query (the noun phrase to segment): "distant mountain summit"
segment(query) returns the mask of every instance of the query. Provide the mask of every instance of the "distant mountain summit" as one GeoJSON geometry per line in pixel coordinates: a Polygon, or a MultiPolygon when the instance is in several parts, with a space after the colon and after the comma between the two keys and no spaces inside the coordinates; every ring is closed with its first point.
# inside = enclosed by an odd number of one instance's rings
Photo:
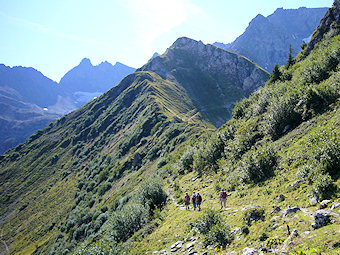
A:
{"type": "Polygon", "coordinates": [[[135,71],[135,69],[118,62],[114,65],[106,61],[99,64],[100,65],[93,66],[91,62],[88,58],[84,58],[79,65],[75,67],[65,74],[61,79],[59,83],[62,90],[65,94],[71,97],[73,103],[78,107],[82,105],[95,97],[100,95],[116,85],[127,75],[135,71]]]}
{"type": "Polygon", "coordinates": [[[308,43],[313,32],[320,22],[321,19],[329,8],[308,8],[302,7],[298,9],[287,9],[279,8],[272,14],[266,17],[260,14],[255,17],[250,23],[244,33],[233,42],[228,44],[218,43],[213,44],[217,46],[240,54],[252,60],[270,72],[276,64],[283,65],[287,59],[290,45],[291,44],[295,55],[300,52],[303,41],[308,43]]]}

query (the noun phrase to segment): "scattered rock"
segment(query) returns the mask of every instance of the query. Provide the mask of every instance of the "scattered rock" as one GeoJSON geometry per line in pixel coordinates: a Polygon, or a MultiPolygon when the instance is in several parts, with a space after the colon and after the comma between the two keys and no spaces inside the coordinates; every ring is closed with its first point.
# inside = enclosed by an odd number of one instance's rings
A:
{"type": "Polygon", "coordinates": [[[243,251],[242,255],[258,255],[259,253],[258,251],[252,248],[249,248],[247,247],[243,249],[243,251]]]}
{"type": "Polygon", "coordinates": [[[285,200],[285,196],[282,194],[281,194],[276,198],[276,202],[278,203],[281,202],[285,200]]]}
{"type": "Polygon", "coordinates": [[[186,246],[186,248],[187,250],[194,246],[197,241],[195,241],[188,243],[186,246]]]}
{"type": "Polygon", "coordinates": [[[300,234],[298,234],[298,230],[296,229],[294,229],[291,234],[291,235],[296,237],[300,234]]]}
{"type": "Polygon", "coordinates": [[[171,246],[171,252],[175,252],[183,247],[184,242],[182,241],[177,241],[176,243],[171,246]]]}
{"type": "Polygon", "coordinates": [[[248,209],[259,208],[260,208],[262,207],[258,205],[249,205],[245,207],[240,210],[244,211],[248,209]]]}
{"type": "Polygon", "coordinates": [[[330,211],[324,210],[317,210],[313,216],[315,221],[312,225],[313,228],[316,229],[326,225],[331,222],[330,218],[332,217],[330,216],[336,217],[340,217],[340,215],[337,214],[330,211]]]}
{"type": "Polygon", "coordinates": [[[197,251],[192,251],[188,253],[188,255],[192,255],[197,254],[197,251]]]}
{"type": "Polygon", "coordinates": [[[299,184],[304,183],[306,182],[303,180],[298,180],[296,181],[289,186],[294,187],[295,187],[299,184]]]}
{"type": "Polygon", "coordinates": [[[275,206],[277,207],[274,207],[270,213],[271,214],[276,213],[282,210],[281,209],[279,206],[275,206]]]}
{"type": "Polygon", "coordinates": [[[209,255],[209,252],[207,251],[203,253],[201,254],[203,255],[209,255]]]}
{"type": "Polygon", "coordinates": [[[333,210],[340,206],[340,203],[337,203],[335,201],[331,207],[331,210],[333,210]]]}
{"type": "Polygon", "coordinates": [[[301,236],[304,237],[308,236],[310,233],[310,231],[306,231],[302,233],[301,236]]]}
{"type": "Polygon", "coordinates": [[[320,202],[320,209],[323,209],[327,207],[329,203],[330,205],[331,201],[332,200],[322,200],[324,201],[320,202]]]}
{"type": "Polygon", "coordinates": [[[202,249],[204,245],[204,242],[200,242],[196,248],[198,250],[202,249]]]}
{"type": "Polygon", "coordinates": [[[232,230],[230,234],[235,235],[240,231],[240,228],[237,227],[233,230],[232,230]]]}
{"type": "Polygon", "coordinates": [[[210,245],[208,246],[207,247],[208,250],[213,250],[214,248],[214,246],[212,245],[210,245]]]}
{"type": "Polygon", "coordinates": [[[300,209],[299,207],[291,207],[293,208],[289,208],[282,211],[282,216],[284,217],[288,215],[289,214],[294,213],[301,210],[300,209]]]}
{"type": "Polygon", "coordinates": [[[317,204],[319,202],[319,198],[315,193],[313,196],[309,198],[309,202],[312,204],[317,204]]]}

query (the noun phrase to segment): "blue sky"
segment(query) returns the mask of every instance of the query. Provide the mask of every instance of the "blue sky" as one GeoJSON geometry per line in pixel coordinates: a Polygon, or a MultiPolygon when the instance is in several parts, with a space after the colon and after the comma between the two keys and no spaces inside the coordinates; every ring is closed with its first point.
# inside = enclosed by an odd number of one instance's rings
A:
{"type": "Polygon", "coordinates": [[[94,65],[104,61],[114,63],[118,61],[130,66],[138,68],[148,61],[154,52],[163,53],[178,37],[185,36],[208,43],[219,42],[227,43],[232,41],[244,31],[251,19],[260,13],[266,17],[282,6],[284,9],[303,7],[330,7],[334,0],[263,0],[259,1],[251,0],[236,1],[222,0],[80,0],[0,0],[0,63],[11,66],[17,65],[34,67],[53,80],[58,81],[69,70],[78,64],[85,57],[90,58],[94,65]]]}

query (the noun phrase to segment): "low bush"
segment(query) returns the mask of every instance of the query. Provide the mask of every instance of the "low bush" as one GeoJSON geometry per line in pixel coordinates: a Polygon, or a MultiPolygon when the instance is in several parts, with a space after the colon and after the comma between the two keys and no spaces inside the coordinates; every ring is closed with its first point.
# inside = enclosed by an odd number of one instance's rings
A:
{"type": "Polygon", "coordinates": [[[257,183],[266,179],[274,175],[275,167],[276,169],[278,159],[276,154],[273,148],[269,146],[262,146],[258,148],[254,148],[246,153],[242,158],[239,163],[238,168],[240,173],[240,177],[243,182],[248,183],[257,183]]]}
{"type": "Polygon", "coordinates": [[[247,209],[244,213],[243,220],[247,225],[251,225],[251,224],[253,221],[264,220],[265,216],[264,215],[265,212],[263,208],[259,208],[255,207],[256,208],[251,208],[247,209]]]}

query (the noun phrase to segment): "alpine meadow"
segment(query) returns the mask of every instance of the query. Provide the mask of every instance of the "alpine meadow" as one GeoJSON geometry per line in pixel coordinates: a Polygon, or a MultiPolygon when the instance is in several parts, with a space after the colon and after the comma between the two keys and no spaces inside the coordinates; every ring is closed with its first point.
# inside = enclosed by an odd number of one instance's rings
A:
{"type": "Polygon", "coordinates": [[[300,53],[294,58],[289,50],[282,66],[275,66],[271,74],[248,58],[228,50],[185,37],[178,38],[164,53],[151,59],[143,66],[121,80],[119,84],[98,97],[37,131],[24,142],[0,155],[0,212],[1,254],[73,254],[77,255],[114,254],[340,254],[340,1],[336,0],[315,29],[309,42],[302,45],[300,53]],[[202,196],[201,208],[195,211],[191,201],[187,210],[184,198],[187,192],[190,196],[195,192],[202,196]],[[220,195],[223,188],[227,194],[225,207],[220,195]]]}

